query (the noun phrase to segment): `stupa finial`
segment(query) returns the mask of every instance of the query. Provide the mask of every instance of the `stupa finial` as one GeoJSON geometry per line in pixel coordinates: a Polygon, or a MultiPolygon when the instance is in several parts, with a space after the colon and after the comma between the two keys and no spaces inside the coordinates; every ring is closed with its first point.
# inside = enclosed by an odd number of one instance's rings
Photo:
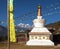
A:
{"type": "Polygon", "coordinates": [[[38,16],[41,16],[41,7],[42,6],[38,5],[38,16]]]}

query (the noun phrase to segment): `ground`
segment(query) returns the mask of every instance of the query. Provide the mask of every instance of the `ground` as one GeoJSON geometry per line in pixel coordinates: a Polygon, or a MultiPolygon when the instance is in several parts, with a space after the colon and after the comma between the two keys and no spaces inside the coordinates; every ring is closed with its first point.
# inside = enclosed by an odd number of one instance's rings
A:
{"type": "MultiPolygon", "coordinates": [[[[60,49],[60,45],[54,46],[55,47],[51,46],[28,46],[24,44],[26,43],[11,43],[10,45],[10,49],[60,49]]],[[[6,43],[0,43],[0,49],[8,49],[8,44],[6,43]]]]}

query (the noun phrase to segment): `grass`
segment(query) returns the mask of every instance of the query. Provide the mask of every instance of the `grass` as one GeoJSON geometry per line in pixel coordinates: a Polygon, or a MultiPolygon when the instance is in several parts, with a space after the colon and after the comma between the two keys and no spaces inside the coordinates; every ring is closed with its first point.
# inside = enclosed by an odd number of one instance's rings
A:
{"type": "MultiPolygon", "coordinates": [[[[53,46],[55,47],[51,46],[28,46],[24,44],[26,43],[11,43],[10,45],[10,49],[60,49],[60,46],[53,46]]],[[[0,49],[7,49],[8,47],[7,43],[0,43],[0,49]]]]}

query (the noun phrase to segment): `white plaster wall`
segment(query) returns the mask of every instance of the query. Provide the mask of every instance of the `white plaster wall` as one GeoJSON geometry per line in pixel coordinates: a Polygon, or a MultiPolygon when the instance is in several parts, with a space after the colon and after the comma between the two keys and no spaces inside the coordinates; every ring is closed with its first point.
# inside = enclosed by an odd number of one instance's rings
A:
{"type": "Polygon", "coordinates": [[[34,26],[37,27],[44,27],[44,24],[42,23],[34,23],[34,26]]]}
{"type": "Polygon", "coordinates": [[[37,16],[38,19],[42,19],[42,16],[37,16]]]}

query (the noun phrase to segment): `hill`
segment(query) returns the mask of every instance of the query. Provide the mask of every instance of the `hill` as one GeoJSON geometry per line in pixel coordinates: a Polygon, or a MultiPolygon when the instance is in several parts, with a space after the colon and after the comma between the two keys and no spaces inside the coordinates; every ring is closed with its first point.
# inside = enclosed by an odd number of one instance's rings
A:
{"type": "Polygon", "coordinates": [[[0,25],[0,42],[6,40],[7,38],[7,28],[3,26],[0,25]]]}
{"type": "Polygon", "coordinates": [[[60,21],[46,25],[47,28],[54,34],[60,34],[60,21]]]}
{"type": "Polygon", "coordinates": [[[7,34],[7,28],[3,26],[0,25],[0,36],[6,36],[7,34]]]}

